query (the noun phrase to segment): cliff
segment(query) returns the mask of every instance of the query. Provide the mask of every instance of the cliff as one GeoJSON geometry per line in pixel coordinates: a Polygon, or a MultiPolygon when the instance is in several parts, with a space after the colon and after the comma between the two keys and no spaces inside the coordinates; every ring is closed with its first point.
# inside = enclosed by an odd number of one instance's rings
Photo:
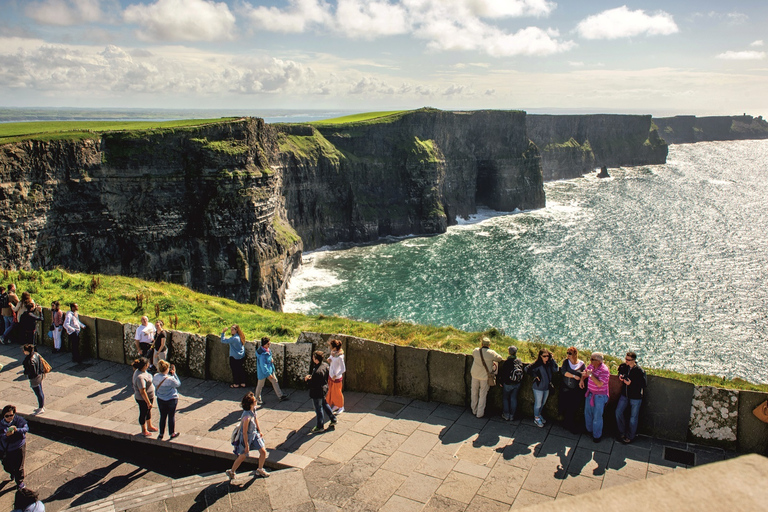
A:
{"type": "Polygon", "coordinates": [[[741,116],[715,116],[711,117],[679,116],[653,119],[664,139],[670,143],[691,143],[696,142],[753,139],[763,139],[768,138],[768,123],[760,116],[756,118],[745,114],[741,116]]]}
{"type": "Polygon", "coordinates": [[[544,181],[575,178],[602,166],[612,167],[657,164],[665,163],[668,150],[667,144],[660,136],[649,115],[527,115],[526,122],[528,136],[540,149],[544,181]]]}

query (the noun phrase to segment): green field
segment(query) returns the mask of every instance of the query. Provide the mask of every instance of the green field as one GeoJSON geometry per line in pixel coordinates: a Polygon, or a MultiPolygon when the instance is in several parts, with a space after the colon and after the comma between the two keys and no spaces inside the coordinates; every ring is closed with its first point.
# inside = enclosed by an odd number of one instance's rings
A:
{"type": "Polygon", "coordinates": [[[336,118],[328,119],[319,121],[315,121],[308,124],[317,125],[332,125],[349,124],[377,120],[382,121],[382,118],[390,117],[397,118],[402,114],[411,111],[405,110],[401,110],[397,111],[390,111],[370,112],[344,116],[336,118]]]}

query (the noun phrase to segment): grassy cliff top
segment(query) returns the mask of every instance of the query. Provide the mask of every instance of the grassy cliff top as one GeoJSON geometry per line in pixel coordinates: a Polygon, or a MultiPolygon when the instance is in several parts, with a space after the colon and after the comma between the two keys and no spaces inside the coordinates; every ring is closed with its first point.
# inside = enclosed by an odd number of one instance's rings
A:
{"type": "Polygon", "coordinates": [[[390,122],[394,121],[400,118],[405,114],[412,112],[412,110],[401,110],[399,111],[388,111],[370,112],[344,116],[340,117],[313,122],[308,124],[319,126],[329,126],[353,124],[364,123],[371,121],[375,123],[390,122]]]}
{"type": "Polygon", "coordinates": [[[0,123],[0,145],[25,140],[76,140],[95,138],[101,133],[105,132],[180,128],[197,126],[234,120],[235,118],[221,118],[219,119],[202,119],[163,121],[50,121],[32,122],[0,123]]]}
{"type": "MultiPolygon", "coordinates": [[[[57,269],[48,271],[3,271],[3,283],[16,283],[18,295],[28,290],[37,303],[46,307],[58,299],[66,311],[70,302],[78,302],[81,314],[128,323],[139,323],[140,317],[145,314],[153,321],[162,318],[168,328],[200,334],[217,334],[234,323],[239,324],[249,339],[257,339],[266,334],[278,342],[294,342],[302,331],[345,334],[394,344],[466,353],[478,346],[481,338],[487,335],[492,341],[492,348],[506,357],[508,345],[515,345],[519,348],[518,356],[526,362],[533,362],[540,348],[549,348],[559,363],[565,358],[566,348],[549,344],[542,340],[516,340],[493,328],[482,332],[468,332],[449,327],[427,326],[398,321],[390,321],[377,324],[333,316],[280,313],[258,307],[196,292],[180,285],[149,281],[126,277],[71,273],[57,269]]],[[[703,385],[741,389],[768,391],[768,385],[755,385],[739,379],[729,380],[714,376],[690,375],[664,370],[647,369],[648,373],[703,385]]],[[[606,361],[613,370],[622,362],[617,357],[607,356],[606,361]]],[[[583,360],[590,351],[588,347],[579,347],[583,360]]]]}

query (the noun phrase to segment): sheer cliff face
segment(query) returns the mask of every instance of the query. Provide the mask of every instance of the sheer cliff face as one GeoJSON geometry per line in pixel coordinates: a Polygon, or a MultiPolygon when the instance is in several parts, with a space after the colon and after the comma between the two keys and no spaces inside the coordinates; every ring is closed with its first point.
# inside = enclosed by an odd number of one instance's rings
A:
{"type": "Polygon", "coordinates": [[[666,142],[660,138],[658,132],[652,124],[650,115],[604,115],[527,115],[526,122],[528,136],[541,150],[543,174],[545,181],[578,177],[596,167],[605,166],[610,167],[661,164],[665,163],[668,150],[666,142]]]}
{"type": "Polygon", "coordinates": [[[756,118],[748,115],[741,116],[713,116],[709,117],[681,116],[662,118],[654,118],[654,123],[658,125],[659,131],[668,143],[691,143],[705,141],[715,141],[753,139],[768,139],[768,123],[761,116],[756,118]]]}

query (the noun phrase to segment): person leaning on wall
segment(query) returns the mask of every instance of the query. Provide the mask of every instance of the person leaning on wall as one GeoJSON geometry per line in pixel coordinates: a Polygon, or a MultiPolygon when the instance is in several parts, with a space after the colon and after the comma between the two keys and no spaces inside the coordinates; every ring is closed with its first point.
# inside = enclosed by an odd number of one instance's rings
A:
{"type": "Polygon", "coordinates": [[[490,388],[490,382],[491,376],[495,374],[494,370],[497,363],[505,359],[490,348],[490,339],[484,336],[481,341],[481,346],[474,349],[472,354],[473,358],[473,362],[470,373],[472,378],[471,393],[471,412],[479,418],[484,417],[487,395],[490,388]]]}
{"type": "Polygon", "coordinates": [[[619,435],[619,441],[627,445],[634,440],[637,432],[639,420],[639,414],[647,382],[645,372],[637,363],[637,354],[631,351],[626,353],[625,362],[618,367],[618,377],[622,384],[621,392],[615,413],[619,435]],[[628,405],[630,409],[629,423],[627,426],[625,412],[628,405]]]}

